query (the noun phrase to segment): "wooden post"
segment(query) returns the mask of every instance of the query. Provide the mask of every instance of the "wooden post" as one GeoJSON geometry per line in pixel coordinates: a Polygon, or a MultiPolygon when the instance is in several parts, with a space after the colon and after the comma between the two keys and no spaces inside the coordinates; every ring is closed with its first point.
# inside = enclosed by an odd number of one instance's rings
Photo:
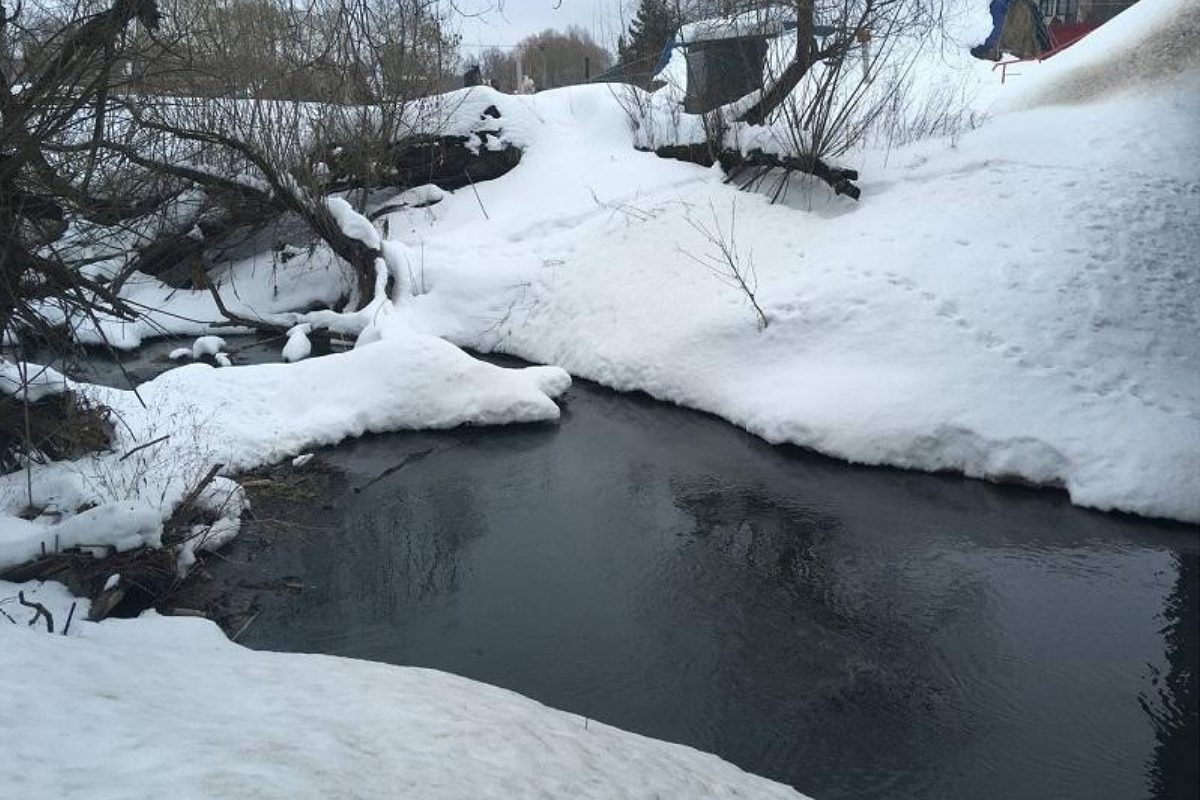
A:
{"type": "Polygon", "coordinates": [[[811,65],[812,61],[812,45],[814,34],[814,0],[796,0],[797,42],[797,50],[796,59],[805,71],[811,65]]]}

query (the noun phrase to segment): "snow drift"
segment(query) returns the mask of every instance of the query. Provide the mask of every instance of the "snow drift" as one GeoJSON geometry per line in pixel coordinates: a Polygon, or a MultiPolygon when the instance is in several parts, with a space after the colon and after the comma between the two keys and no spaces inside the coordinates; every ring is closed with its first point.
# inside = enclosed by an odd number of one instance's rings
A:
{"type": "MultiPolygon", "coordinates": [[[[5,623],[0,628],[0,669],[10,690],[0,693],[0,719],[19,722],[19,732],[0,752],[0,783],[16,796],[140,800],[207,798],[410,798],[424,800],[510,800],[535,797],[651,800],[658,798],[804,800],[792,789],[748,774],[714,756],[628,733],[544,706],[514,693],[436,671],[314,655],[254,652],[228,642],[212,622],[187,618],[165,618],[152,615],[135,620],[75,624],[68,638],[5,623]]],[[[71,599],[55,584],[23,587],[30,598],[46,604],[58,620],[65,620],[71,599]]],[[[0,599],[15,594],[16,586],[0,583],[0,599]]]]}

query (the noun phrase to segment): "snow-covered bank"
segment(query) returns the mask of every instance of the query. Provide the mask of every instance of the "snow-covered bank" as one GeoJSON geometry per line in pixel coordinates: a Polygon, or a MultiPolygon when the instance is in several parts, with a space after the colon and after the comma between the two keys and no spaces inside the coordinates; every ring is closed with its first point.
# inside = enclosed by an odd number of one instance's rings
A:
{"type": "MultiPolygon", "coordinates": [[[[1194,49],[1179,46],[1199,15],[1193,0],[1145,0],[1074,47],[1042,64],[1027,63],[1002,87],[988,65],[956,52],[943,75],[923,61],[928,87],[947,80],[988,85],[980,101],[1004,112],[958,139],[923,141],[898,151],[861,153],[863,200],[833,197],[820,185],[796,181],[785,207],[723,184],[721,174],[636,152],[621,88],[592,85],[527,96],[507,96],[485,88],[454,93],[445,124],[452,128],[496,106],[507,140],[526,148],[521,164],[502,178],[381,219],[402,296],[382,298],[353,320],[364,350],[379,337],[396,344],[417,330],[469,346],[561,365],[574,374],[717,414],[773,442],[798,444],[845,460],[1064,486],[1077,504],[1191,521],[1200,521],[1200,202],[1200,74],[1194,49]],[[718,255],[709,237],[720,230],[752,276],[770,326],[760,333],[744,296],[700,262],[718,255]]],[[[230,264],[218,274],[236,311],[322,326],[338,315],[283,313],[345,296],[348,283],[326,248],[277,264],[267,255],[230,264]]],[[[160,326],[200,333],[217,314],[210,296],[138,279],[125,294],[158,311],[150,322],[111,325],[108,335],[131,345],[160,326]]],[[[274,433],[267,423],[242,430],[260,450],[286,454],[313,431],[274,433]]],[[[392,378],[382,352],[354,383],[357,399],[377,375],[392,378]]],[[[192,372],[162,379],[165,393],[191,394],[192,372]]],[[[298,397],[330,408],[323,386],[307,383],[298,397]]],[[[324,420],[345,435],[381,427],[337,420],[324,420]]],[[[963,2],[957,31],[983,12],[963,2]]],[[[254,385],[257,405],[270,405],[274,387],[254,385]]]]}
{"type": "MultiPolygon", "coordinates": [[[[403,300],[398,318],[459,343],[561,365],[577,375],[718,414],[770,441],[794,443],[852,461],[1064,486],[1077,504],[1190,521],[1200,521],[1200,217],[1200,98],[1194,90],[1199,75],[1187,60],[1168,78],[1155,71],[1133,91],[1108,91],[1092,104],[1049,105],[1035,99],[953,142],[928,141],[890,154],[890,164],[865,173],[859,206],[812,186],[788,209],[722,184],[720,174],[634,152],[623,112],[607,87],[581,87],[508,100],[532,110],[541,123],[520,166],[503,179],[416,213],[392,215],[391,230],[424,254],[423,294],[403,300]],[[714,251],[701,228],[730,230],[745,264],[753,263],[769,327],[760,333],[744,297],[690,258],[714,251]]],[[[1008,99],[1054,82],[1032,80],[1040,68],[1077,80],[1071,61],[1080,50],[1024,67],[1008,99]]],[[[1127,40],[1158,34],[1160,14],[1145,12],[1109,24],[1127,40]]],[[[1172,0],[1147,0],[1137,7],[1188,6],[1172,0]]]]}
{"type": "MultiPolygon", "coordinates": [[[[137,393],[95,386],[77,388],[116,413],[114,451],[77,461],[35,465],[29,483],[24,471],[0,477],[0,567],[19,563],[47,550],[79,544],[129,546],[157,543],[163,521],[209,468],[220,463],[227,473],[248,469],[364,433],[558,420],[559,410],[553,399],[569,387],[570,377],[558,367],[505,369],[476,360],[443,340],[411,331],[346,353],[290,364],[273,364],[217,369],[198,363],[175,369],[141,386],[137,393]],[[18,516],[28,506],[40,512],[31,521],[18,516]],[[89,518],[79,519],[75,513],[99,503],[89,518]]],[[[235,525],[242,506],[235,483],[222,479],[216,485],[221,496],[206,498],[214,512],[227,511],[225,526],[235,525]]],[[[209,543],[215,545],[229,537],[225,532],[209,543]]]]}
{"type": "MultiPolygon", "coordinates": [[[[20,627],[0,618],[0,670],[6,689],[0,693],[0,715],[11,734],[0,752],[0,784],[13,796],[36,798],[354,798],[411,798],[415,800],[513,800],[519,798],[696,798],[803,798],[787,787],[748,774],[712,755],[628,733],[549,708],[517,694],[435,671],[322,656],[254,652],[228,642],[213,624],[197,619],[156,617],[86,624],[81,608],[67,638],[24,627],[25,608],[2,606],[23,618],[20,627]]],[[[59,586],[47,583],[39,590],[25,585],[26,596],[46,604],[61,625],[71,602],[59,586]]],[[[15,595],[17,587],[0,582],[0,601],[15,595]]]]}

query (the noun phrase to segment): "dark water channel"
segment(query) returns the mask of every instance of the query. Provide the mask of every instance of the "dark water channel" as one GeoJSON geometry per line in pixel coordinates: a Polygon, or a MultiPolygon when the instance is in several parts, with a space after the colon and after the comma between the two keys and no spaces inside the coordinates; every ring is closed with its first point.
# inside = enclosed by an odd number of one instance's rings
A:
{"type": "Polygon", "coordinates": [[[1058,493],[889,470],[857,468],[792,449],[772,447],[716,419],[579,382],[568,393],[561,425],[374,436],[324,452],[321,459],[343,471],[301,515],[306,525],[246,536],[212,569],[220,581],[250,585],[298,575],[304,591],[257,593],[258,615],[239,640],[255,648],[326,653],[441,669],[515,690],[547,704],[653,737],[690,744],[824,800],[855,798],[1124,800],[1198,797],[1200,729],[1197,713],[1200,637],[1200,531],[1074,508],[1058,493]]]}
{"type": "Polygon", "coordinates": [[[860,469],[792,450],[774,448],[710,417],[577,383],[568,396],[561,425],[380,436],[340,446],[323,456],[347,476],[305,533],[281,534],[273,547],[247,540],[220,570],[253,580],[295,574],[309,587],[298,594],[267,594],[241,641],[256,648],[328,653],[441,669],[518,691],[550,705],[654,737],[691,744],[825,800],[840,798],[1184,798],[1197,796],[1200,537],[1196,530],[1074,509],[1058,494],[887,470],[860,469]]]}

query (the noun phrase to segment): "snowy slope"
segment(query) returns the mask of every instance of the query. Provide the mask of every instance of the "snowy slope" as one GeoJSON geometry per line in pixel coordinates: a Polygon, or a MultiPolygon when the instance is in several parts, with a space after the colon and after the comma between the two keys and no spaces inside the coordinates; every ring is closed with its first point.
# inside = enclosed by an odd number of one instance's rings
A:
{"type": "MultiPolygon", "coordinates": [[[[539,798],[615,800],[750,798],[804,800],[787,787],[748,774],[709,754],[628,733],[543,706],[518,694],[435,671],[313,655],[254,652],[232,644],[209,621],[153,616],[94,624],[76,621],[68,638],[27,628],[15,602],[22,625],[0,624],[0,718],[16,726],[0,754],[0,782],[6,797],[144,800],[206,798],[410,798],[414,800],[517,800],[539,798]]],[[[39,590],[25,585],[26,595],[46,604],[62,626],[70,601],[60,587],[48,583],[39,590]]],[[[0,583],[0,602],[16,594],[14,585],[0,583]]]]}
{"type": "MultiPolygon", "coordinates": [[[[1160,69],[1130,91],[1114,89],[1090,104],[1048,105],[1055,76],[1035,82],[1038,69],[1059,71],[1059,81],[1080,80],[1070,61],[1089,55],[1082,46],[1042,65],[1026,64],[1004,101],[1025,105],[952,142],[926,142],[889,155],[888,165],[865,172],[861,204],[830,197],[818,186],[789,209],[723,186],[718,174],[634,152],[622,109],[606,86],[579,87],[504,101],[540,121],[521,166],[504,178],[427,209],[392,216],[391,230],[423,253],[423,293],[401,303],[402,316],[420,328],[471,346],[514,353],[622,389],[642,389],[659,398],[714,412],[773,442],[791,442],[848,460],[1065,486],[1076,504],[1200,521],[1200,331],[1196,255],[1200,248],[1200,97],[1190,60],[1165,77],[1160,69]],[[739,254],[757,270],[758,296],[772,323],[761,334],[743,297],[689,257],[711,254],[712,246],[688,222],[727,229],[735,217],[739,254]]],[[[1105,30],[1134,43],[1159,34],[1161,17],[1194,12],[1195,2],[1145,0],[1129,18],[1119,17],[1105,30]]]]}

